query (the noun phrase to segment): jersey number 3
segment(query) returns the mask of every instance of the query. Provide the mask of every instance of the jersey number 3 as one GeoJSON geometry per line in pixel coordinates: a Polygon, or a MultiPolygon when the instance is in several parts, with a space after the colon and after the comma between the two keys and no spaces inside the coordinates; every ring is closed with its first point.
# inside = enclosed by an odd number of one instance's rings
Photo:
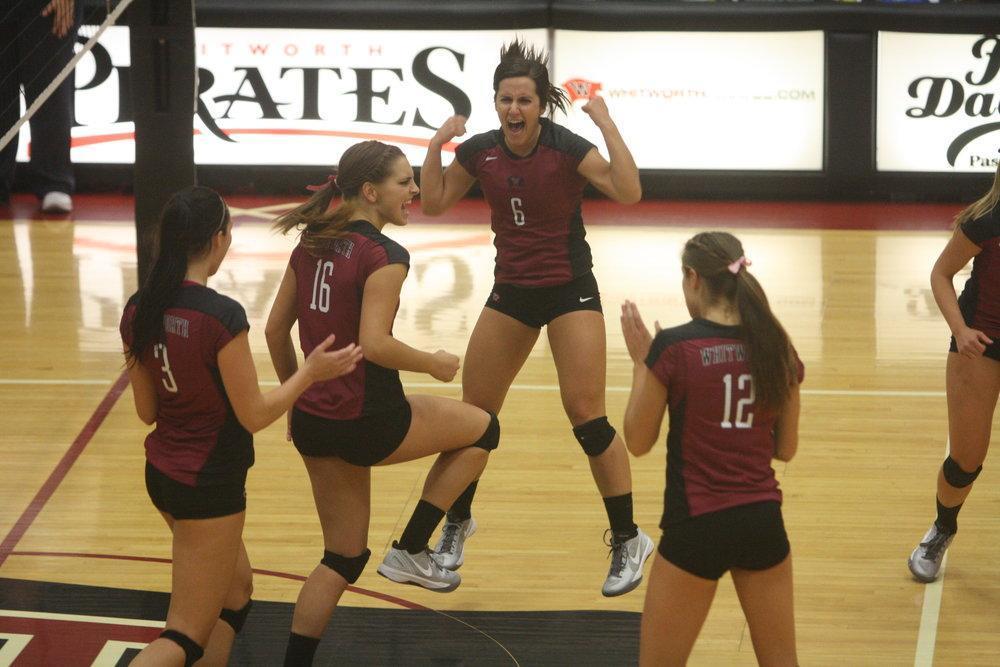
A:
{"type": "Polygon", "coordinates": [[[174,393],[178,393],[178,387],[172,372],[168,358],[166,345],[162,343],[158,343],[154,345],[154,357],[162,359],[162,364],[161,369],[164,374],[162,382],[167,391],[174,393]]]}
{"type": "Polygon", "coordinates": [[[724,413],[721,427],[726,429],[733,428],[751,428],[753,421],[753,412],[747,408],[752,408],[755,398],[753,382],[751,374],[740,374],[736,382],[736,388],[739,392],[749,394],[737,400],[736,405],[735,424],[731,419],[734,394],[733,374],[726,374],[723,379],[725,396],[724,413]]]}
{"type": "Polygon", "coordinates": [[[318,260],[316,266],[316,273],[314,279],[310,309],[319,311],[325,313],[329,312],[330,304],[330,295],[331,289],[329,285],[326,281],[328,277],[332,277],[334,266],[332,261],[318,260]]]}

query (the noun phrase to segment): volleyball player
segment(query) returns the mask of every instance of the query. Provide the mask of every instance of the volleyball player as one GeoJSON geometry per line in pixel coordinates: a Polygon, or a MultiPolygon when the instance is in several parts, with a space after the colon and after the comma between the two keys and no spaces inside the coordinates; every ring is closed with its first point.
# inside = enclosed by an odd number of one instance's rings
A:
{"type": "MultiPolygon", "coordinates": [[[[630,464],[625,447],[606,417],[605,398],[606,342],[601,300],[582,221],[581,200],[587,182],[617,202],[634,203],[642,197],[637,167],[601,97],[592,98],[582,107],[601,131],[611,159],[606,161],[593,144],[542,115],[566,107],[566,94],[550,83],[544,55],[516,41],[503,48],[493,82],[500,129],[476,135],[459,146],[455,159],[442,174],[441,147],[465,131],[465,118],[456,115],[444,123],[431,140],[421,173],[423,213],[435,216],[452,207],[478,180],[489,205],[497,250],[495,284],[469,341],[462,378],[464,401],[496,413],[545,325],[558,374],[561,398],[575,436],[587,457],[611,524],[612,563],[602,591],[607,597],[627,593],[642,581],[642,564],[652,551],[653,543],[633,522],[630,464]]],[[[477,528],[470,511],[476,484],[472,484],[452,507],[436,550],[445,566],[456,570],[464,561],[464,542],[477,528]]]]}
{"type": "Polygon", "coordinates": [[[621,327],[634,367],[632,387],[623,424],[628,450],[638,457],[648,452],[657,441],[665,409],[669,408],[665,505],[661,523],[663,533],[650,575],[641,625],[640,665],[685,665],[712,602],[719,578],[729,570],[747,620],[759,665],[796,665],[791,557],[780,508],[781,496],[770,459],[790,460],[796,451],[802,366],[785,331],[771,311],[761,286],[747,269],[750,264],[738,239],[727,233],[707,231],[687,241],[682,256],[684,298],[693,320],[650,336],[634,303],[626,301],[622,307],[621,327]]]}
{"type": "Polygon", "coordinates": [[[301,228],[300,242],[293,252],[267,322],[266,336],[278,378],[291,377],[298,363],[289,330],[297,319],[301,346],[306,355],[332,331],[339,340],[361,343],[365,360],[349,375],[316,385],[301,396],[291,414],[290,435],[309,473],[324,538],[324,556],[304,585],[296,603],[285,665],[310,664],[326,625],[347,585],[356,582],[369,558],[370,468],[441,453],[431,468],[413,516],[378,568],[379,573],[392,580],[442,592],[452,591],[462,582],[459,574],[441,567],[428,550],[428,539],[459,494],[483,472],[489,454],[499,443],[499,423],[494,415],[466,403],[441,397],[403,394],[398,370],[426,373],[443,382],[452,381],[459,367],[459,358],[442,350],[431,353],[416,350],[393,336],[393,323],[410,260],[407,251],[382,233],[386,225],[406,225],[409,203],[419,193],[408,161],[398,147],[367,140],[351,147],[341,156],[337,178],[318,190],[308,202],[277,219],[275,226],[284,233],[301,228]],[[330,210],[337,189],[344,193],[342,202],[330,210]]]}
{"type": "Polygon", "coordinates": [[[158,257],[141,289],[128,300],[120,326],[137,413],[144,423],[157,425],[145,440],[147,491],[173,533],[172,589],[165,631],[136,657],[132,665],[191,665],[204,655],[207,664],[225,664],[235,635],[240,631],[250,609],[251,569],[241,537],[245,514],[245,480],[253,459],[252,434],[284,414],[298,395],[312,382],[331,378],[353,369],[360,359],[360,351],[353,343],[335,352],[327,351],[335,338],[328,336],[311,354],[302,368],[277,389],[261,394],[247,336],[249,325],[242,305],[206,286],[207,278],[216,273],[232,242],[232,224],[226,203],[214,191],[197,186],[177,193],[167,204],[160,220],[158,257]]]}
{"type": "Polygon", "coordinates": [[[929,583],[937,578],[946,551],[957,533],[957,516],[982,468],[990,442],[992,421],[1000,389],[1000,212],[996,209],[1000,196],[1000,166],[988,193],[958,214],[953,235],[935,263],[931,273],[931,286],[936,301],[952,333],[946,368],[946,383],[950,451],[938,472],[936,497],[937,517],[909,558],[909,569],[920,582],[929,583]],[[973,264],[972,273],[958,299],[953,284],[953,276],[971,260],[973,264]]]}

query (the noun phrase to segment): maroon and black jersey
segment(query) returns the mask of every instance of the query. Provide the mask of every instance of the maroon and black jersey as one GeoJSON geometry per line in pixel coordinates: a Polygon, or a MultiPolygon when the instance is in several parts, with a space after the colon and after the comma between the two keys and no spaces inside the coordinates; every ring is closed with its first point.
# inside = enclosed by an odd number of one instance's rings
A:
{"type": "Polygon", "coordinates": [[[974,243],[981,248],[981,252],[975,256],[971,275],[966,284],[958,301],[962,314],[968,326],[981,331],[996,341],[1000,335],[1000,212],[999,207],[979,219],[967,221],[961,225],[962,232],[974,243]]]}
{"type": "MultiPolygon", "coordinates": [[[[777,415],[761,411],[754,401],[754,390],[745,348],[740,336],[740,327],[722,325],[703,319],[696,319],[686,324],[658,332],[652,344],[645,363],[668,390],[669,430],[667,438],[667,475],[664,512],[661,527],[692,517],[732,507],[763,501],[781,501],[781,496],[771,463],[775,448],[774,431],[777,415]]],[[[797,358],[799,382],[803,379],[804,368],[797,358]]]]}
{"type": "MultiPolygon", "coordinates": [[[[154,380],[158,401],[155,429],[145,438],[146,459],[159,471],[178,482],[191,486],[211,486],[241,479],[254,460],[252,436],[238,421],[227,396],[217,362],[218,352],[238,334],[249,329],[245,311],[238,302],[198,283],[185,280],[174,303],[163,315],[164,334],[162,339],[141,355],[139,361],[154,380]]],[[[132,320],[136,312],[137,295],[133,295],[126,304],[120,326],[123,343],[130,345],[132,338],[132,320]]]]}
{"type": "Polygon", "coordinates": [[[594,146],[591,142],[542,117],[540,136],[535,150],[526,157],[515,156],[506,146],[502,131],[498,129],[473,136],[458,147],[455,156],[464,169],[479,181],[486,200],[490,206],[494,243],[497,250],[495,274],[496,282],[531,287],[561,285],[587,273],[592,267],[591,251],[586,241],[581,212],[582,195],[587,180],[577,172],[577,166],[594,146]]]}
{"type": "MultiPolygon", "coordinates": [[[[363,294],[366,280],[375,271],[390,264],[399,263],[409,266],[409,254],[402,246],[385,236],[367,221],[354,221],[349,224],[344,235],[329,242],[329,248],[316,257],[299,244],[290,257],[290,265],[296,276],[299,334],[301,349],[307,355],[331,333],[336,335],[335,348],[358,342],[363,294]]],[[[348,420],[398,409],[405,399],[397,370],[384,368],[365,359],[349,374],[311,385],[296,402],[296,407],[303,412],[328,419],[348,420]]]]}

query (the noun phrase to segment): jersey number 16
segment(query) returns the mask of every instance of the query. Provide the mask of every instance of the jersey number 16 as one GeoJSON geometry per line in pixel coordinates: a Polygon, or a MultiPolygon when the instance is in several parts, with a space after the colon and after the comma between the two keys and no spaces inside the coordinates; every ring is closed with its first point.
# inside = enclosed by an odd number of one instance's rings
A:
{"type": "Polygon", "coordinates": [[[329,312],[330,304],[330,295],[331,289],[329,285],[326,281],[328,277],[332,277],[334,266],[332,261],[317,260],[316,271],[312,292],[312,299],[310,305],[310,309],[319,311],[325,313],[329,312]]]}

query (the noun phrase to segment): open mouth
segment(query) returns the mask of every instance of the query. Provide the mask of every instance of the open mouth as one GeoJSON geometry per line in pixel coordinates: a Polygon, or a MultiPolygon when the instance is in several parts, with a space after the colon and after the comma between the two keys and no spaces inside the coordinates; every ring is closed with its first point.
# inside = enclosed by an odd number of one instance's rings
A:
{"type": "Polygon", "coordinates": [[[511,134],[518,134],[523,131],[525,127],[525,122],[522,120],[516,121],[510,120],[512,121],[508,121],[507,126],[511,134]]]}

